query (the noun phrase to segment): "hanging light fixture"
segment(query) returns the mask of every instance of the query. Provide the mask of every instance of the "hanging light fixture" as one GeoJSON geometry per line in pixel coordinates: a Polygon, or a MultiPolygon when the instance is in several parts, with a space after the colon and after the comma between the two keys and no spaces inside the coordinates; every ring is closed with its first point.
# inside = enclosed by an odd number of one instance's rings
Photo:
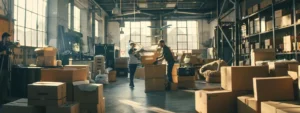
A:
{"type": "Polygon", "coordinates": [[[115,8],[112,9],[112,14],[115,15],[121,15],[121,12],[120,7],[119,9],[117,2],[115,5],[115,8]]]}
{"type": "Polygon", "coordinates": [[[124,34],[124,30],[123,32],[122,27],[120,33],[120,34],[124,34]]]}

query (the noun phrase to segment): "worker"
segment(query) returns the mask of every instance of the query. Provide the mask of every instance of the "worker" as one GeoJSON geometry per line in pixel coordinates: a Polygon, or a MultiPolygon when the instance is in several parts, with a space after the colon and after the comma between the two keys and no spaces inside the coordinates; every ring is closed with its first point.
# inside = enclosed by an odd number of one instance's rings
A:
{"type": "Polygon", "coordinates": [[[5,32],[5,33],[2,34],[2,41],[0,43],[0,74],[0,104],[3,103],[1,104],[5,103],[4,100],[5,99],[7,98],[8,94],[9,77],[9,53],[10,55],[9,48],[10,44],[9,37],[11,36],[10,34],[5,32]]]}
{"type": "Polygon", "coordinates": [[[163,52],[162,51],[162,55],[158,57],[157,61],[162,61],[164,59],[166,60],[168,64],[167,69],[168,84],[167,88],[169,91],[170,87],[170,84],[173,83],[172,75],[172,71],[175,61],[172,53],[170,48],[167,46],[166,45],[164,40],[160,40],[158,43],[158,47],[159,46],[161,47],[163,52]]]}
{"type": "Polygon", "coordinates": [[[134,76],[137,66],[139,62],[139,61],[136,54],[138,53],[136,47],[135,49],[136,45],[134,42],[130,42],[130,48],[128,52],[129,56],[129,62],[130,78],[130,82],[129,86],[132,88],[134,87],[134,83],[133,79],[134,81],[134,76]]]}

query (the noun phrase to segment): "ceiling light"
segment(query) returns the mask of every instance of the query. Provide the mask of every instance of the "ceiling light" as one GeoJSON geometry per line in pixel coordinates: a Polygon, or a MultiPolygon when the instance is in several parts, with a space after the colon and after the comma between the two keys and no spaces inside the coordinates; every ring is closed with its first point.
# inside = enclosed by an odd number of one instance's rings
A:
{"type": "Polygon", "coordinates": [[[112,14],[115,15],[121,15],[121,11],[119,7],[118,8],[118,4],[115,4],[115,8],[112,9],[112,14]]]}
{"type": "Polygon", "coordinates": [[[124,34],[124,30],[123,32],[122,27],[120,33],[120,34],[124,34]]]}

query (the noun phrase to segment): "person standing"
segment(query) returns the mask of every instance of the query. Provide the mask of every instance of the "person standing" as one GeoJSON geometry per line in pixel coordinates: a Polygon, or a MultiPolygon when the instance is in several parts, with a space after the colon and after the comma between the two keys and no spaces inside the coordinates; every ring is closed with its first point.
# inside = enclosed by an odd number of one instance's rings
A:
{"type": "Polygon", "coordinates": [[[132,87],[134,87],[134,76],[137,66],[139,62],[139,61],[136,55],[137,53],[136,44],[133,42],[130,43],[130,48],[128,52],[129,56],[129,64],[130,78],[130,82],[129,86],[132,87]]]}
{"type": "Polygon", "coordinates": [[[170,88],[170,83],[173,83],[172,74],[173,67],[175,62],[173,55],[170,48],[167,46],[166,45],[164,40],[160,40],[158,44],[158,47],[159,45],[162,49],[162,51],[163,51],[161,56],[159,56],[157,60],[160,61],[162,61],[164,59],[166,60],[168,64],[167,69],[167,75],[169,84],[168,84],[167,88],[170,88]]]}
{"type": "Polygon", "coordinates": [[[2,34],[2,41],[0,43],[0,74],[0,104],[6,102],[4,102],[8,95],[9,79],[9,59],[10,61],[9,56],[10,53],[9,48],[9,38],[11,35],[5,32],[5,33],[2,34]]]}

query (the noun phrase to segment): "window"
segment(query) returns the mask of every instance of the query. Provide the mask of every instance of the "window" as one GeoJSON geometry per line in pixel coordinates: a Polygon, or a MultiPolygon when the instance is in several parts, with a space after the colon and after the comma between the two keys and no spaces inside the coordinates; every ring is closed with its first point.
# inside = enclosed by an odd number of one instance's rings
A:
{"type": "Polygon", "coordinates": [[[76,6],[74,6],[74,23],[71,23],[71,5],[69,2],[69,11],[68,16],[69,14],[68,19],[69,17],[69,22],[68,25],[70,30],[71,28],[71,24],[74,24],[74,31],[80,32],[81,28],[80,27],[80,9],[76,6]]]}
{"type": "Polygon", "coordinates": [[[15,26],[14,34],[15,38],[14,39],[15,41],[19,41],[22,46],[43,47],[46,45],[47,32],[46,29],[47,25],[46,23],[47,13],[46,15],[47,9],[47,0],[15,0],[14,3],[14,19],[16,19],[15,26]]]}
{"type": "Polygon", "coordinates": [[[197,21],[167,21],[167,25],[172,25],[171,27],[167,29],[167,42],[168,44],[175,53],[182,53],[183,51],[187,52],[191,52],[192,49],[199,49],[198,43],[199,45],[198,30],[198,25],[197,21]]]}
{"type": "Polygon", "coordinates": [[[95,20],[95,37],[99,37],[99,24],[98,20],[95,20]]]}
{"type": "Polygon", "coordinates": [[[124,31],[124,34],[121,34],[120,37],[120,53],[121,57],[127,57],[128,55],[129,41],[130,40],[136,43],[145,47],[150,46],[151,46],[151,29],[147,26],[151,26],[151,22],[149,21],[143,21],[139,22],[125,22],[125,26],[124,28],[120,28],[124,31]]]}

